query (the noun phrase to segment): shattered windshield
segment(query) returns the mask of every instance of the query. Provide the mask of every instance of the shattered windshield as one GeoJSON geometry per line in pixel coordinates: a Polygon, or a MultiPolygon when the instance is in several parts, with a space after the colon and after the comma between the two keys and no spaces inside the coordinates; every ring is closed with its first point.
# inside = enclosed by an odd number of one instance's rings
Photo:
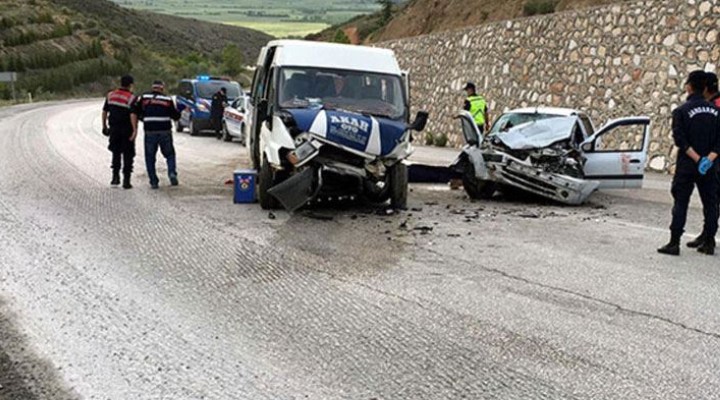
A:
{"type": "Polygon", "coordinates": [[[526,123],[553,118],[558,118],[563,117],[558,115],[534,113],[505,113],[495,123],[489,133],[494,134],[502,132],[506,132],[512,128],[526,123]]]}
{"type": "Polygon", "coordinates": [[[305,68],[284,68],[280,74],[280,82],[278,100],[281,108],[299,108],[322,107],[329,109],[339,109],[398,120],[405,118],[407,112],[401,77],[369,72],[305,68]]]}

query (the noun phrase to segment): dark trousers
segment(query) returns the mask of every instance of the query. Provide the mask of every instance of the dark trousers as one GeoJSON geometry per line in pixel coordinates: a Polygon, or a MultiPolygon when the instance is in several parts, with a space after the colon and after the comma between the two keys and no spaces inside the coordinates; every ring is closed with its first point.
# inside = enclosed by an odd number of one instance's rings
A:
{"type": "Polygon", "coordinates": [[[128,175],[133,172],[133,166],[135,154],[134,148],[133,150],[127,149],[124,151],[112,151],[112,160],[111,167],[114,171],[118,171],[118,172],[122,169],[123,174],[128,175]]]}
{"type": "Polygon", "coordinates": [[[219,114],[212,114],[211,117],[211,122],[212,128],[217,136],[218,135],[219,135],[222,129],[222,124],[223,114],[221,113],[219,114]]]}
{"type": "Polygon", "coordinates": [[[177,178],[176,163],[176,156],[171,132],[146,132],[144,142],[146,167],[149,179],[151,184],[157,184],[159,181],[156,171],[156,160],[158,148],[166,159],[167,163],[169,178],[177,178]]]}
{"type": "Polygon", "coordinates": [[[719,213],[718,198],[718,177],[715,170],[710,171],[706,176],[701,176],[697,171],[696,166],[688,167],[679,167],[672,184],[672,193],[674,200],[674,204],[672,214],[672,223],[670,228],[672,233],[679,236],[684,232],[690,200],[695,187],[697,186],[703,206],[704,220],[704,232],[708,237],[713,238],[716,236],[718,229],[718,217],[719,213]]]}

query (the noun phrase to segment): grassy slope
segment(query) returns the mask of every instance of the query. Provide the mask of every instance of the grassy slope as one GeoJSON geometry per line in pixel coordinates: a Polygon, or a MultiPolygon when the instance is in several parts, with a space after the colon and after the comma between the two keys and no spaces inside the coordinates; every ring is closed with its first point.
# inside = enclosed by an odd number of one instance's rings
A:
{"type": "MultiPolygon", "coordinates": [[[[378,30],[378,24],[372,22],[378,20],[377,14],[360,18],[341,25],[332,27],[309,39],[331,41],[337,30],[359,27],[361,31],[372,32],[362,36],[363,41],[377,42],[415,36],[478,25],[487,22],[518,18],[525,16],[524,11],[525,4],[532,0],[441,0],[411,0],[403,7],[397,11],[388,25],[378,30]]],[[[556,7],[557,11],[587,7],[619,2],[628,0],[558,0],[556,7]]]]}
{"type": "Polygon", "coordinates": [[[101,25],[115,33],[124,37],[136,36],[141,38],[155,50],[176,54],[195,52],[202,54],[211,54],[220,50],[230,43],[238,45],[243,51],[246,57],[255,57],[260,47],[270,40],[269,36],[263,33],[249,29],[205,22],[193,19],[133,10],[123,8],[108,0],[52,0],[53,3],[64,6],[97,19],[101,25]]]}
{"type": "Polygon", "coordinates": [[[322,30],[331,25],[343,22],[357,15],[372,12],[379,8],[374,0],[305,0],[299,1],[277,0],[206,0],[198,3],[186,0],[112,0],[128,8],[140,9],[178,16],[191,16],[202,20],[225,23],[236,26],[243,26],[257,29],[278,37],[299,37],[322,30]]]}
{"type": "MultiPolygon", "coordinates": [[[[219,69],[219,53],[229,43],[237,45],[249,61],[255,57],[260,47],[271,38],[267,35],[256,31],[163,15],[125,10],[106,0],[0,0],[0,65],[0,70],[17,70],[21,72],[18,86],[20,97],[27,97],[26,92],[32,92],[36,98],[50,98],[97,95],[112,87],[118,75],[130,72],[136,76],[141,90],[153,79],[163,79],[171,83],[183,77],[203,73],[217,73],[219,69]]],[[[9,97],[9,87],[0,83],[0,99],[9,97]]]]}

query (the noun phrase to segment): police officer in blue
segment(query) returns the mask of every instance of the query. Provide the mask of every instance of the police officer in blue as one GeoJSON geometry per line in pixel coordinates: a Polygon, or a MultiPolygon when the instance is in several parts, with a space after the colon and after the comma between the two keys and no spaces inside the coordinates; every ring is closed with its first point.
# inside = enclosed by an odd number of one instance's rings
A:
{"type": "Polygon", "coordinates": [[[159,189],[159,181],[156,171],[156,159],[158,148],[166,159],[170,184],[175,187],[179,184],[176,166],[176,155],[173,143],[172,130],[172,120],[177,121],[185,106],[177,108],[172,98],[164,93],[165,87],[163,82],[158,80],[153,83],[152,92],[144,94],[138,98],[135,106],[138,117],[143,122],[145,134],[144,145],[146,166],[150,184],[152,189],[159,189]]]}
{"type": "Polygon", "coordinates": [[[674,204],[672,212],[671,239],[668,244],[658,249],[658,253],[676,256],[680,254],[680,241],[685,227],[690,199],[695,186],[697,186],[703,206],[705,240],[698,248],[699,252],[713,256],[716,247],[715,236],[718,230],[718,177],[714,165],[720,151],[720,112],[703,97],[706,84],[706,74],[702,71],[695,71],[690,74],[685,86],[688,96],[687,102],[673,111],[672,129],[674,141],[679,150],[675,174],[672,185],[674,204]]]}

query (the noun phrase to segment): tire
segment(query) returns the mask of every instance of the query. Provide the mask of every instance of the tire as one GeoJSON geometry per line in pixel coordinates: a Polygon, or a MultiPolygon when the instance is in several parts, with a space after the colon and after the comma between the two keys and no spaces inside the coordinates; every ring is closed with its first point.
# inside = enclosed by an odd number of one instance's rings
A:
{"type": "Polygon", "coordinates": [[[247,147],[247,131],[246,126],[247,125],[243,124],[241,129],[241,133],[242,137],[241,138],[241,142],[242,146],[247,147]]]}
{"type": "Polygon", "coordinates": [[[230,142],[232,141],[232,137],[228,131],[226,123],[223,123],[222,132],[222,140],[226,142],[230,142]]]}
{"type": "Polygon", "coordinates": [[[253,169],[259,170],[261,166],[260,157],[259,138],[255,135],[253,139],[250,143],[251,151],[251,160],[253,169]]]}
{"type": "Polygon", "coordinates": [[[194,121],[194,120],[191,119],[190,121],[189,130],[191,136],[198,136],[200,133],[200,131],[194,121]]]}
{"type": "Polygon", "coordinates": [[[275,174],[266,158],[263,159],[258,177],[258,199],[262,209],[267,210],[277,210],[280,206],[279,202],[271,195],[267,192],[275,185],[275,174]]]}
{"type": "Polygon", "coordinates": [[[484,200],[491,199],[499,187],[495,182],[478,179],[475,175],[475,169],[471,162],[467,162],[464,168],[464,172],[462,178],[464,188],[466,192],[471,199],[482,199],[484,200]]]}
{"type": "Polygon", "coordinates": [[[375,186],[375,182],[368,179],[363,181],[363,191],[362,198],[365,202],[375,204],[379,204],[387,202],[390,198],[390,188],[389,179],[385,179],[385,187],[379,191],[375,186]]]}
{"type": "Polygon", "coordinates": [[[390,192],[391,207],[395,209],[406,209],[408,200],[408,169],[406,164],[399,162],[391,168],[389,172],[390,192]]]}

